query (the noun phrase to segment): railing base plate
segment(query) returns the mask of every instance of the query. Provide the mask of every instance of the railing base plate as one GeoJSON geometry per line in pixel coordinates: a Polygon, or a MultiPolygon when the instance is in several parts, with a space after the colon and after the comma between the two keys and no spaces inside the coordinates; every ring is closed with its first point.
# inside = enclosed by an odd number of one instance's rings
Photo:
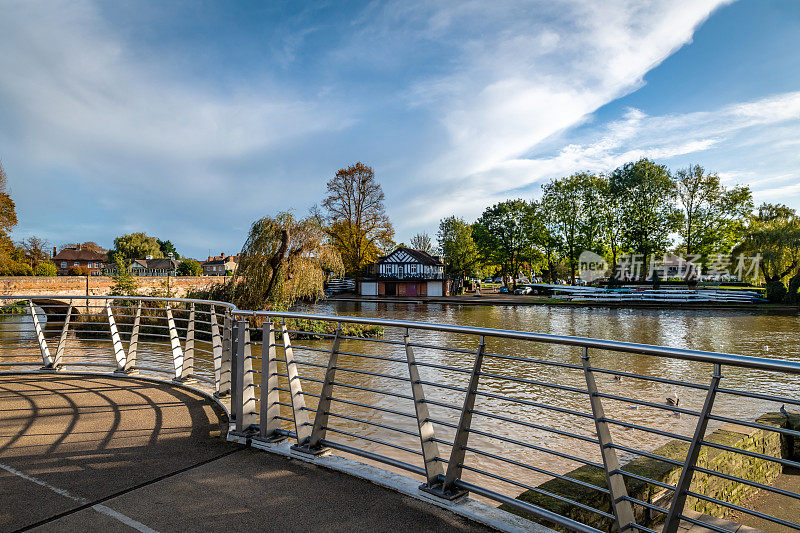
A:
{"type": "Polygon", "coordinates": [[[330,454],[331,449],[326,447],[310,448],[305,446],[297,445],[293,445],[290,449],[292,454],[295,454],[300,456],[309,458],[318,457],[325,455],[330,454]]]}
{"type": "Polygon", "coordinates": [[[441,485],[436,485],[432,487],[425,484],[421,484],[418,489],[429,495],[431,495],[440,500],[445,500],[453,503],[457,503],[467,498],[468,494],[468,491],[460,489],[456,489],[453,491],[444,492],[441,485]]]}
{"type": "Polygon", "coordinates": [[[252,440],[255,441],[272,444],[275,443],[282,442],[288,439],[288,436],[280,434],[271,434],[273,435],[262,436],[258,435],[254,436],[252,440]]]}

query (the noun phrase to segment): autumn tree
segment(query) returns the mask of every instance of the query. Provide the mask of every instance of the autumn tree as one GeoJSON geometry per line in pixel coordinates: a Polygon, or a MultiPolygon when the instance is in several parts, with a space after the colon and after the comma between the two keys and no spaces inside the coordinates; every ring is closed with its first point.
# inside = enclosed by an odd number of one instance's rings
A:
{"type": "Polygon", "coordinates": [[[410,248],[422,251],[431,255],[435,254],[435,250],[432,241],[430,237],[427,233],[418,233],[410,240],[410,248]]]}
{"type": "Polygon", "coordinates": [[[473,228],[464,219],[451,216],[441,220],[437,237],[439,248],[445,264],[445,273],[455,281],[453,291],[457,294],[462,286],[465,277],[474,273],[479,260],[478,250],[473,238],[473,228]]]}
{"type": "Polygon", "coordinates": [[[498,203],[486,209],[474,226],[474,238],[483,257],[486,262],[502,265],[503,273],[512,276],[514,289],[516,287],[516,280],[521,264],[531,256],[535,240],[531,229],[534,223],[533,217],[534,213],[532,206],[523,200],[517,199],[498,203]]]}
{"type": "Polygon", "coordinates": [[[25,255],[29,265],[35,269],[41,263],[48,260],[49,256],[48,250],[50,246],[47,240],[35,236],[31,236],[20,243],[20,247],[24,250],[25,255]]]}
{"type": "Polygon", "coordinates": [[[720,253],[729,254],[734,245],[741,239],[754,206],[750,189],[745,186],[737,186],[729,189],[723,186],[717,174],[707,174],[700,165],[691,165],[687,168],[678,170],[673,178],[681,211],[681,219],[679,232],[682,240],[681,249],[688,255],[701,255],[703,264],[707,263],[710,255],[720,253]]]}
{"type": "Polygon", "coordinates": [[[340,253],[346,272],[355,275],[360,274],[366,266],[375,261],[380,254],[389,251],[393,245],[394,230],[384,207],[384,194],[380,185],[376,182],[373,169],[358,161],[353,165],[337,171],[335,176],[327,183],[327,195],[322,204],[324,211],[322,218],[325,224],[325,229],[333,244],[340,253]]]}

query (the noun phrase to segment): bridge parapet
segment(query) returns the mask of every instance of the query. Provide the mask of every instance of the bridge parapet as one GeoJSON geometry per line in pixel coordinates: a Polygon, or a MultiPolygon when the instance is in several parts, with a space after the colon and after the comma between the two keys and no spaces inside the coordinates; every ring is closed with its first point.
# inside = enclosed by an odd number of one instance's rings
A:
{"type": "Polygon", "coordinates": [[[33,347],[42,353],[38,361],[6,344],[0,353],[0,368],[107,368],[119,374],[141,372],[206,387],[230,401],[231,439],[322,465],[332,453],[377,463],[419,481],[416,495],[454,510],[467,509],[473,495],[502,504],[503,508],[541,523],[573,531],[656,531],[675,532],[682,523],[701,523],[694,510],[747,515],[797,529],[800,525],[758,509],[749,509],[716,493],[708,495],[698,478],[723,477],[729,482],[799,500],[800,494],[771,487],[768,481],[707,469],[701,456],[718,452],[783,468],[800,468],[800,461],[779,451],[739,448],[706,436],[709,430],[731,423],[800,440],[800,430],[751,418],[777,403],[800,407],[800,362],[586,338],[422,322],[288,312],[247,312],[225,303],[179,299],[90,297],[90,314],[74,322],[64,319],[57,347],[33,324],[34,335],[20,338],[20,349],[33,347]],[[588,504],[566,491],[557,494],[542,487],[546,480],[556,480],[599,495],[588,504]],[[656,479],[632,465],[638,456],[676,471],[675,479],[656,479]],[[579,465],[600,473],[599,480],[567,475],[579,465]],[[671,439],[686,445],[675,453],[662,454],[655,448],[671,439]],[[88,346],[80,340],[89,333],[99,342],[88,346]]]}

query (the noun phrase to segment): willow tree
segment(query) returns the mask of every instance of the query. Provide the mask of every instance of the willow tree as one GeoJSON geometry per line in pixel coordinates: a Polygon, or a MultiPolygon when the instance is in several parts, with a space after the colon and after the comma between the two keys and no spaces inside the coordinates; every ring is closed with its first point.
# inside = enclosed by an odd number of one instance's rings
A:
{"type": "Polygon", "coordinates": [[[343,266],[340,254],[328,241],[324,228],[314,216],[296,220],[291,213],[281,213],[274,217],[265,217],[253,223],[246,241],[241,251],[236,272],[226,288],[232,301],[240,308],[257,310],[264,309],[286,309],[298,300],[306,298],[317,298],[323,295],[323,284],[329,274],[342,275],[343,266]]]}

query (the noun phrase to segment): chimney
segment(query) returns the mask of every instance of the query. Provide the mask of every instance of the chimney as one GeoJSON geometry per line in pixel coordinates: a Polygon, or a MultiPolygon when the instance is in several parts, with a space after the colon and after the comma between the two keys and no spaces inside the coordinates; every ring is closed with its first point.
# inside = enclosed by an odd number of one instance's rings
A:
{"type": "Polygon", "coordinates": [[[224,252],[221,252],[221,257],[223,260],[227,257],[226,256],[224,252]]]}
{"type": "Polygon", "coordinates": [[[57,254],[57,247],[54,246],[53,248],[53,252],[52,257],[55,257],[57,254]]]}

